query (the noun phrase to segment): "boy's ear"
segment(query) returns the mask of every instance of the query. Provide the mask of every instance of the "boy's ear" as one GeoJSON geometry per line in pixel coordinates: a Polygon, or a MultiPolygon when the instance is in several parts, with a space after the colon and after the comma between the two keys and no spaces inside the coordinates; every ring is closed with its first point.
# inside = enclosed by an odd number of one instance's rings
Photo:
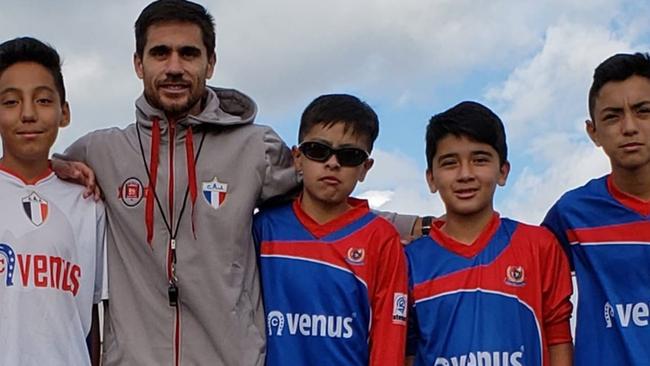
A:
{"type": "Polygon", "coordinates": [[[437,188],[434,180],[432,170],[428,169],[425,171],[425,175],[428,186],[431,193],[435,193],[437,192],[437,188]]]}
{"type": "Polygon", "coordinates": [[[302,155],[300,151],[297,146],[293,146],[291,150],[292,155],[293,159],[294,167],[297,173],[302,173],[302,155]]]}
{"type": "Polygon", "coordinates": [[[65,127],[69,125],[71,119],[69,103],[68,102],[64,102],[62,106],[62,113],[61,120],[59,124],[59,127],[65,127]]]}
{"type": "Polygon", "coordinates": [[[143,79],[144,76],[143,69],[142,59],[138,56],[137,52],[134,52],[133,58],[134,68],[139,79],[143,79]]]}
{"type": "Polygon", "coordinates": [[[500,175],[496,183],[500,186],[505,186],[510,170],[511,167],[509,162],[507,161],[501,165],[500,170],[500,175]]]}
{"type": "Polygon", "coordinates": [[[369,158],[363,163],[362,164],[362,169],[358,180],[359,182],[363,182],[368,172],[372,167],[374,164],[374,159],[370,158],[369,158]]]}
{"type": "Polygon", "coordinates": [[[598,142],[598,140],[596,136],[596,129],[595,122],[590,120],[586,120],[585,123],[585,129],[591,140],[598,148],[602,145],[598,142]]]}

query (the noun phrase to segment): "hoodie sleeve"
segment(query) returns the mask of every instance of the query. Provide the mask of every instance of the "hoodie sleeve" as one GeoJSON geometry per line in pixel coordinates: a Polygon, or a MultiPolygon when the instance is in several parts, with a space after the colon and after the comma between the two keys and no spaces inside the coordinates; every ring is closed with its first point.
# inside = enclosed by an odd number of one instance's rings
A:
{"type": "Polygon", "coordinates": [[[271,198],[286,194],[298,186],[298,182],[293,163],[291,151],[278,135],[270,128],[266,128],[264,132],[263,139],[265,155],[265,168],[262,189],[259,197],[258,206],[271,198]]]}
{"type": "Polygon", "coordinates": [[[401,239],[409,242],[414,239],[412,236],[415,223],[418,217],[417,215],[409,215],[386,211],[373,210],[374,213],[382,217],[393,224],[393,225],[397,230],[401,239]]]}
{"type": "Polygon", "coordinates": [[[89,148],[91,139],[93,132],[91,132],[83,136],[78,139],[73,143],[61,154],[58,153],[54,154],[54,158],[70,161],[76,161],[83,162],[88,164],[88,152],[89,148]]]}

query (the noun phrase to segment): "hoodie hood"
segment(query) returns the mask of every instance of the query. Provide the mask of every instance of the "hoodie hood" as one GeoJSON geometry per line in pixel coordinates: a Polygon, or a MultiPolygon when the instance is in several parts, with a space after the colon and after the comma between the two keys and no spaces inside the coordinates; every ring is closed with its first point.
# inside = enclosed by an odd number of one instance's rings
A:
{"type": "MultiPolygon", "coordinates": [[[[208,86],[206,89],[207,94],[204,107],[198,115],[189,115],[176,122],[184,126],[204,124],[209,124],[221,126],[234,126],[254,123],[253,122],[257,112],[257,106],[253,100],[248,96],[234,89],[230,89],[213,87],[208,86]]],[[[152,125],[152,120],[156,117],[160,120],[161,132],[165,134],[167,127],[167,119],[164,112],[150,105],[143,93],[136,101],[136,121],[149,130],[152,125]]]]}

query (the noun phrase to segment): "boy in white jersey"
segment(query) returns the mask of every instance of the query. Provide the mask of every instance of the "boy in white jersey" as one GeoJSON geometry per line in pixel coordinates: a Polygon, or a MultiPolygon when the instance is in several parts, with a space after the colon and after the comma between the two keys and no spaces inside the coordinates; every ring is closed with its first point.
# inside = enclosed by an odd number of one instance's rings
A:
{"type": "Polygon", "coordinates": [[[91,365],[91,360],[86,343],[88,337],[93,345],[92,364],[98,365],[98,333],[96,304],[100,301],[102,280],[104,211],[101,204],[83,198],[83,188],[60,180],[51,172],[48,157],[59,128],[69,124],[70,112],[66,100],[59,55],[53,48],[35,39],[26,37],[12,40],[0,44],[0,134],[3,152],[0,162],[0,320],[0,365],[91,365]]]}

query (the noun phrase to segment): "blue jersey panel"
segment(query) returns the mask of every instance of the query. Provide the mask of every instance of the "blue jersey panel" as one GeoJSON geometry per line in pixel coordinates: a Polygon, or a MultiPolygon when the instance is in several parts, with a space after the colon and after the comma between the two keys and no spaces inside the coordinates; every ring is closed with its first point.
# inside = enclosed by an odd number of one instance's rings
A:
{"type": "Polygon", "coordinates": [[[428,366],[432,365],[449,366],[463,365],[542,366],[540,327],[531,308],[512,295],[480,290],[452,292],[418,303],[416,307],[420,334],[416,362],[416,366],[428,366]],[[531,329],[538,329],[537,337],[529,335],[531,329]]]}
{"type": "Polygon", "coordinates": [[[261,265],[265,288],[274,289],[265,293],[265,311],[267,315],[267,329],[268,365],[365,365],[368,361],[367,335],[370,318],[370,309],[367,300],[360,306],[359,301],[367,298],[367,289],[353,274],[326,264],[302,260],[270,257],[263,257],[261,265]],[[317,281],[318,278],[328,279],[325,281],[317,281]],[[314,355],[319,355],[318,360],[314,360],[314,355]]]}

